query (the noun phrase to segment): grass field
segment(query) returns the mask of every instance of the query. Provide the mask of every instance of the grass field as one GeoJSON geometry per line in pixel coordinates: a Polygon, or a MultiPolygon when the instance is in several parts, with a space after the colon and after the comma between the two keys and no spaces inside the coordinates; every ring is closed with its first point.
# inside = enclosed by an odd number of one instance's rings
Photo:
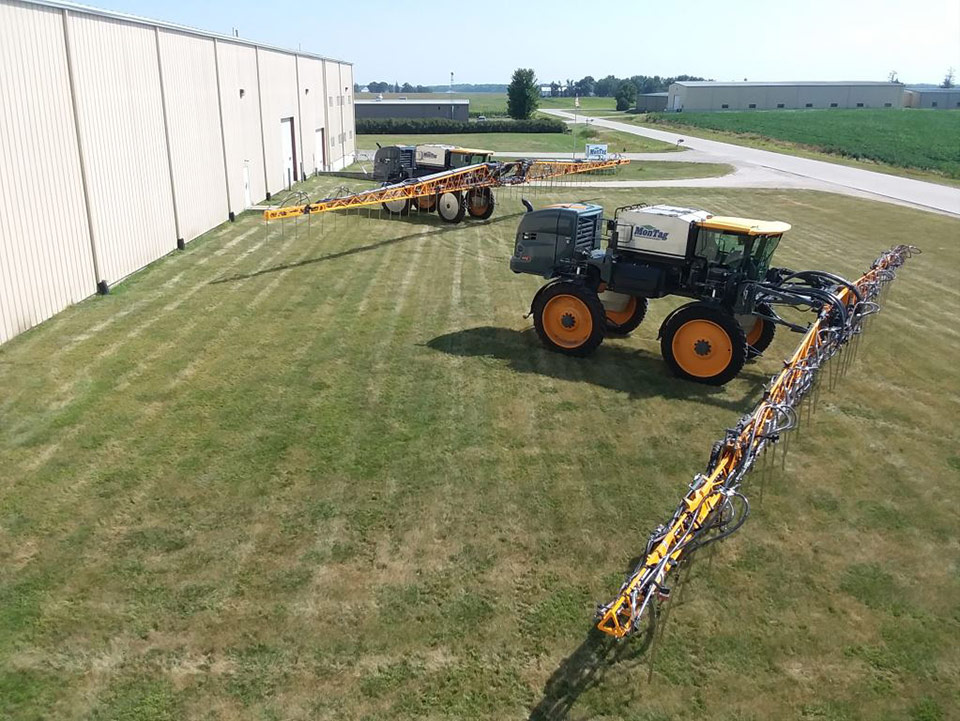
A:
{"type": "MultiPolygon", "coordinates": [[[[784,471],[746,486],[755,510],[744,528],[698,567],[672,614],[648,682],[648,656],[636,642],[614,648],[590,631],[594,603],[610,600],[652,527],[667,518],[717,438],[760,398],[763,383],[798,339],[782,332],[766,355],[722,390],[673,380],[659,357],[655,330],[675,301],[659,300],[633,338],[606,342],[590,361],[542,351],[524,317],[539,280],[507,271],[520,201],[503,196],[492,220],[449,227],[428,216],[389,221],[361,217],[311,217],[267,227],[251,213],[205,235],[100,297],[86,301],[0,347],[0,715],[6,719],[717,719],[947,720],[960,705],[960,574],[954,492],[960,479],[957,312],[960,221],[890,205],[810,192],[673,190],[580,192],[610,208],[639,200],[693,205],[794,223],[778,261],[857,276],[881,250],[908,239],[926,252],[908,262],[846,379],[820,396],[818,410],[791,447],[784,471]]],[[[568,192],[530,194],[534,204],[572,199],[568,192]]]]}
{"type": "MultiPolygon", "coordinates": [[[[470,99],[470,112],[472,116],[483,114],[489,117],[506,116],[507,110],[507,98],[506,93],[438,93],[422,94],[415,93],[403,94],[383,93],[384,99],[392,99],[402,96],[412,99],[427,99],[431,98],[446,99],[470,99]]],[[[616,106],[615,98],[586,97],[580,98],[581,108],[586,109],[598,110],[607,109],[613,110],[616,106]]],[[[540,108],[550,108],[573,109],[575,98],[540,98],[540,108]]],[[[359,93],[355,96],[359,99],[374,99],[377,94],[365,93],[359,93]]]]}
{"type": "Polygon", "coordinates": [[[366,150],[375,148],[378,142],[382,145],[415,144],[429,142],[445,143],[504,152],[584,152],[586,143],[607,143],[611,152],[673,152],[681,149],[667,143],[620,131],[615,131],[583,124],[575,124],[571,133],[480,133],[437,135],[357,135],[356,142],[358,149],[366,150]]]}
{"type": "Polygon", "coordinates": [[[897,109],[838,109],[830,110],[726,112],[708,113],[686,112],[640,116],[639,122],[712,130],[744,136],[785,141],[818,151],[844,157],[939,173],[948,178],[960,179],[960,111],[897,109]]]}

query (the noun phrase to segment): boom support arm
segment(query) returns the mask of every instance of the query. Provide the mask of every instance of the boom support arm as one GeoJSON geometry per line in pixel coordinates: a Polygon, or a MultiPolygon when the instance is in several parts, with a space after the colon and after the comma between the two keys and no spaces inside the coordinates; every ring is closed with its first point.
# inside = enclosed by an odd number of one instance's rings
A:
{"type": "Polygon", "coordinates": [[[612,602],[598,609],[598,629],[619,639],[637,630],[643,614],[659,599],[665,599],[669,593],[666,583],[669,574],[698,548],[726,537],[742,525],[750,511],[747,499],[740,491],[742,481],[766,446],[779,440],[780,434],[796,426],[799,403],[812,387],[819,369],[850,340],[862,331],[863,319],[879,310],[878,299],[882,289],[895,278],[895,270],[919,249],[901,244],[882,254],[856,283],[839,282],[833,293],[834,303],[825,305],[782,371],[773,378],[763,400],[715,445],[705,473],[696,476],[669,523],[654,530],[648,541],[645,558],[627,579],[612,602]]]}
{"type": "Polygon", "coordinates": [[[623,159],[597,161],[529,160],[524,159],[508,162],[495,161],[483,163],[412,179],[342,197],[324,199],[316,202],[271,209],[264,211],[264,219],[269,220],[283,219],[306,214],[314,214],[380,204],[386,202],[436,195],[448,192],[461,192],[479,188],[498,187],[545,180],[561,176],[614,168],[630,162],[623,159]]]}

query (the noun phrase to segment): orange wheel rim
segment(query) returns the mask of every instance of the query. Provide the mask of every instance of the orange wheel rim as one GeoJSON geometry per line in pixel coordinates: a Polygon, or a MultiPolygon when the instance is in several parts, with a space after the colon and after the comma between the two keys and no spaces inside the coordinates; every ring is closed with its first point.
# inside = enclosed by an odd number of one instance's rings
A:
{"type": "Polygon", "coordinates": [[[593,329],[593,318],[587,305],[581,299],[571,295],[556,295],[548,301],[544,308],[542,315],[543,328],[552,342],[561,347],[571,349],[583,345],[591,336],[593,329]]]}
{"type": "Polygon", "coordinates": [[[631,296],[625,307],[622,311],[616,311],[608,309],[605,312],[607,319],[618,325],[622,325],[630,320],[637,307],[637,297],[631,296]]]}
{"type": "Polygon", "coordinates": [[[754,346],[759,341],[763,331],[764,325],[764,320],[759,317],[755,317],[755,320],[754,324],[746,334],[746,340],[749,345],[754,346]]]}
{"type": "Polygon", "coordinates": [[[419,208],[424,209],[431,209],[435,206],[437,201],[435,196],[423,196],[418,198],[417,199],[417,204],[419,208]]]}
{"type": "Polygon", "coordinates": [[[689,321],[681,326],[673,337],[671,346],[674,358],[681,369],[692,376],[702,378],[713,377],[724,371],[732,360],[733,345],[729,336],[722,327],[711,321],[699,319],[689,321]]]}

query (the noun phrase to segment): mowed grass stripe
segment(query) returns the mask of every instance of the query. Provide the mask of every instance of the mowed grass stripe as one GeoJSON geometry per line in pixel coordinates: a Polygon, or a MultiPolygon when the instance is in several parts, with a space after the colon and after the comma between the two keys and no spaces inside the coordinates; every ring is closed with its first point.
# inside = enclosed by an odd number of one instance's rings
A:
{"type": "MultiPolygon", "coordinates": [[[[924,326],[950,322],[957,309],[926,280],[947,281],[958,260],[951,220],[819,193],[674,190],[657,197],[620,191],[593,195],[609,208],[644,199],[789,221],[798,229],[784,243],[783,265],[860,271],[908,227],[934,246],[902,269],[889,306],[873,322],[858,362],[837,389],[823,389],[817,413],[761,495],[757,474],[748,481],[754,514],[744,529],[698,566],[657,653],[655,698],[634,691],[646,683],[645,657],[628,656],[581,686],[564,683],[584,671],[582,647],[595,601],[609,600],[652,526],[666,519],[716,439],[760,394],[756,381],[775,371],[799,337],[785,332],[744,377],[717,391],[678,382],[664,374],[655,339],[657,324],[676,301],[654,301],[649,319],[630,339],[608,340],[590,360],[561,363],[541,349],[522,316],[541,280],[508,272],[517,212],[503,201],[491,222],[449,229],[434,218],[395,220],[328,218],[262,269],[248,260],[169,313],[189,330],[165,356],[118,391],[110,374],[137,366],[139,350],[176,339],[176,323],[163,321],[118,352],[120,364],[91,367],[92,380],[111,390],[74,420],[83,429],[69,451],[16,487],[0,486],[0,655],[18,695],[3,697],[7,716],[75,718],[156,712],[182,717],[524,718],[534,709],[572,703],[571,717],[683,715],[700,687],[711,689],[703,716],[908,718],[920,708],[947,710],[958,661],[951,619],[958,584],[944,558],[959,518],[942,499],[960,437],[943,419],[957,413],[952,338],[924,326]],[[69,492],[82,474],[85,493],[69,492]],[[402,305],[396,289],[409,277],[402,305]]],[[[34,379],[14,372],[10,392],[28,417],[34,379]]],[[[571,198],[560,188],[532,196],[536,205],[571,198]]],[[[128,299],[156,292],[148,269],[128,299]]],[[[0,476],[8,476],[10,440],[0,436],[0,476]]],[[[103,328],[106,344],[130,331],[117,325],[103,328]]]]}

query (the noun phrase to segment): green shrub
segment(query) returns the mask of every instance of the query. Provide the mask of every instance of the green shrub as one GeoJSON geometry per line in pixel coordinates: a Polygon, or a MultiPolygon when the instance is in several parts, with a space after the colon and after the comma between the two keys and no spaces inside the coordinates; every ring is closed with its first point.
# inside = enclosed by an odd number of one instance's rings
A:
{"type": "Polygon", "coordinates": [[[369,118],[356,120],[356,134],[424,134],[428,133],[441,134],[468,133],[562,133],[567,132],[566,124],[559,120],[550,118],[539,118],[527,120],[514,120],[500,119],[481,122],[470,122],[441,118],[396,119],[392,118],[378,119],[369,118]]]}

